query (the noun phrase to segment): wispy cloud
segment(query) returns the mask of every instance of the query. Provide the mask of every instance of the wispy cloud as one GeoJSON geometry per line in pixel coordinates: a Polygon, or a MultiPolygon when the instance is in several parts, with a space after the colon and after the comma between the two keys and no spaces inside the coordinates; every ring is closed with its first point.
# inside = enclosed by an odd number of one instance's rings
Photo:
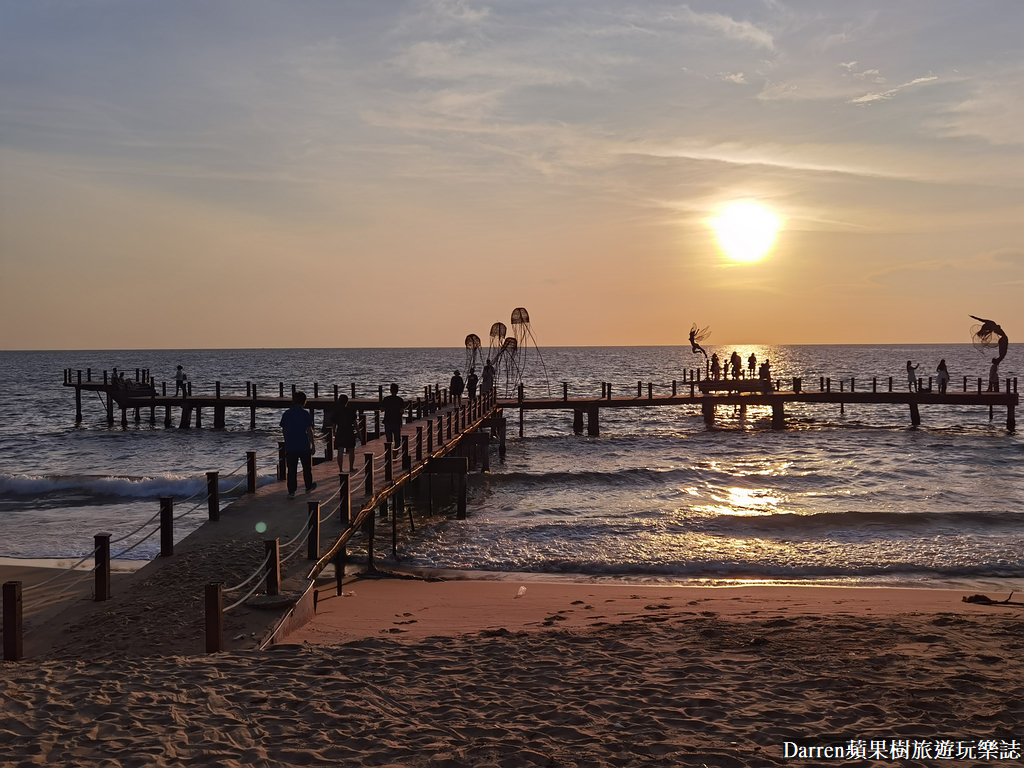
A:
{"type": "Polygon", "coordinates": [[[938,76],[931,76],[919,77],[884,91],[869,93],[850,100],[849,103],[856,104],[867,104],[876,102],[889,100],[904,90],[925,84],[937,82],[939,80],[938,76]]]}

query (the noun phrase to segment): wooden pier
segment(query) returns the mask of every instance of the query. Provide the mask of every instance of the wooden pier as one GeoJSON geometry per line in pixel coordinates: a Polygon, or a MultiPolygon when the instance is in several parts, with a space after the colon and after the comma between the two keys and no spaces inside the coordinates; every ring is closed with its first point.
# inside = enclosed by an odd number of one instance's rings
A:
{"type": "MultiPolygon", "coordinates": [[[[881,406],[903,405],[908,408],[911,426],[921,425],[921,406],[955,407],[974,406],[988,407],[991,420],[997,408],[1006,408],[1006,429],[1015,432],[1015,409],[1018,405],[1017,378],[1006,379],[998,391],[983,390],[983,380],[963,378],[960,387],[943,393],[929,387],[915,392],[894,390],[894,378],[863,380],[849,379],[835,380],[819,376],[817,392],[806,389],[801,378],[792,378],[785,389],[782,380],[764,381],[757,379],[705,379],[692,377],[660,386],[657,394],[652,383],[637,382],[635,396],[614,396],[612,383],[602,383],[600,396],[570,396],[567,382],[560,398],[527,398],[522,384],[515,398],[498,398],[498,408],[518,408],[521,437],[525,410],[572,410],[574,432],[585,433],[592,436],[600,435],[600,410],[606,408],[688,406],[699,408],[709,429],[715,428],[717,407],[726,406],[740,409],[741,415],[750,406],[771,407],[773,429],[785,429],[787,404],[839,406],[841,413],[848,403],[881,406]]],[[[166,395],[166,383],[159,392],[144,370],[136,373],[136,383],[128,387],[113,385],[104,370],[102,379],[92,380],[91,372],[65,370],[64,385],[76,389],[76,421],[82,421],[82,392],[95,391],[104,396],[108,424],[115,424],[115,406],[120,409],[121,426],[127,426],[130,410],[138,423],[147,409],[150,423],[157,423],[157,412],[162,410],[164,426],[173,426],[172,409],[180,409],[179,428],[201,427],[204,410],[213,414],[213,428],[224,428],[227,408],[248,409],[250,428],[255,428],[258,409],[289,409],[294,385],[287,389],[283,383],[268,392],[252,383],[246,384],[246,395],[222,394],[220,381],[215,383],[213,393],[178,397],[166,395]]],[[[409,420],[427,416],[448,403],[449,392],[435,385],[407,404],[409,420]]],[[[350,401],[362,414],[374,414],[373,434],[379,435],[383,387],[379,387],[377,397],[356,398],[356,385],[352,383],[350,401]]],[[[306,407],[312,412],[330,408],[339,393],[337,384],[324,397],[315,382],[306,407]]]]}
{"type": "Polygon", "coordinates": [[[582,435],[585,417],[587,435],[600,435],[600,409],[669,406],[699,406],[707,428],[714,429],[716,409],[721,406],[730,406],[744,413],[747,406],[771,407],[773,429],[784,429],[786,425],[786,406],[790,404],[838,405],[842,413],[846,404],[863,404],[881,406],[904,405],[908,407],[911,425],[921,425],[921,405],[953,407],[988,406],[990,420],[996,408],[1006,408],[1006,429],[1015,431],[1015,409],[1018,404],[1017,379],[1007,379],[1002,392],[982,391],[981,378],[973,391],[966,376],[959,391],[940,392],[930,389],[902,392],[893,389],[893,378],[883,380],[881,389],[877,377],[858,391],[856,379],[838,381],[836,391],[830,378],[820,378],[818,391],[806,391],[800,378],[793,378],[790,389],[783,389],[780,381],[764,381],[747,379],[725,380],[692,379],[687,382],[672,382],[670,394],[655,394],[653,383],[638,382],[635,396],[613,396],[611,383],[602,384],[601,397],[569,397],[567,384],[563,386],[563,398],[527,399],[522,385],[516,398],[498,398],[500,408],[519,408],[519,435],[524,435],[523,415],[528,410],[573,410],[573,431],[582,435]]]}

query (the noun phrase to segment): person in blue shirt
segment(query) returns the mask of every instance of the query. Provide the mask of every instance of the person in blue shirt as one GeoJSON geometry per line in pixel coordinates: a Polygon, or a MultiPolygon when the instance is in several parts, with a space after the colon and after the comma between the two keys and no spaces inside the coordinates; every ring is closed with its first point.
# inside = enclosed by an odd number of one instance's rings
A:
{"type": "Polygon", "coordinates": [[[317,487],[312,477],[312,457],[315,445],[313,416],[305,409],[306,401],[306,394],[297,390],[292,397],[293,406],[285,411],[280,421],[284,437],[287,472],[287,486],[289,498],[293,498],[297,489],[297,475],[298,465],[301,461],[305,489],[308,493],[317,487]]]}

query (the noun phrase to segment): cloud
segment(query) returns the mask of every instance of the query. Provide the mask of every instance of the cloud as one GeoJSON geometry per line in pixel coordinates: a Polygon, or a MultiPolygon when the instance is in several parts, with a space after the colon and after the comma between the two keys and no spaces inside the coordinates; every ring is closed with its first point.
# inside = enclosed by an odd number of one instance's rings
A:
{"type": "Polygon", "coordinates": [[[925,77],[919,77],[885,91],[874,93],[865,94],[849,101],[852,104],[866,104],[893,99],[895,95],[908,88],[928,83],[935,82],[939,80],[938,76],[927,76],[925,77]]]}
{"type": "Polygon", "coordinates": [[[772,35],[749,21],[738,21],[729,16],[716,13],[699,13],[694,11],[688,6],[684,6],[674,17],[679,20],[692,26],[710,31],[725,39],[751,45],[768,50],[774,50],[775,44],[772,35]]]}

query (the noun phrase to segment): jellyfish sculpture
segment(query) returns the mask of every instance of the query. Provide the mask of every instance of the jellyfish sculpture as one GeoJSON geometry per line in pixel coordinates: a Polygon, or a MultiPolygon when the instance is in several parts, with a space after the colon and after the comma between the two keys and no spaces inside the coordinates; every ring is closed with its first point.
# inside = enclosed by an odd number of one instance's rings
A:
{"type": "Polygon", "coordinates": [[[476,367],[480,361],[481,340],[479,336],[471,333],[465,337],[466,361],[464,370],[467,374],[476,367]]]}
{"type": "Polygon", "coordinates": [[[541,354],[531,327],[529,313],[525,308],[521,307],[513,309],[511,316],[511,326],[517,349],[519,373],[517,384],[522,381],[522,374],[526,367],[527,350],[532,345],[534,353],[540,362],[549,396],[551,391],[546,369],[541,354]]]}

